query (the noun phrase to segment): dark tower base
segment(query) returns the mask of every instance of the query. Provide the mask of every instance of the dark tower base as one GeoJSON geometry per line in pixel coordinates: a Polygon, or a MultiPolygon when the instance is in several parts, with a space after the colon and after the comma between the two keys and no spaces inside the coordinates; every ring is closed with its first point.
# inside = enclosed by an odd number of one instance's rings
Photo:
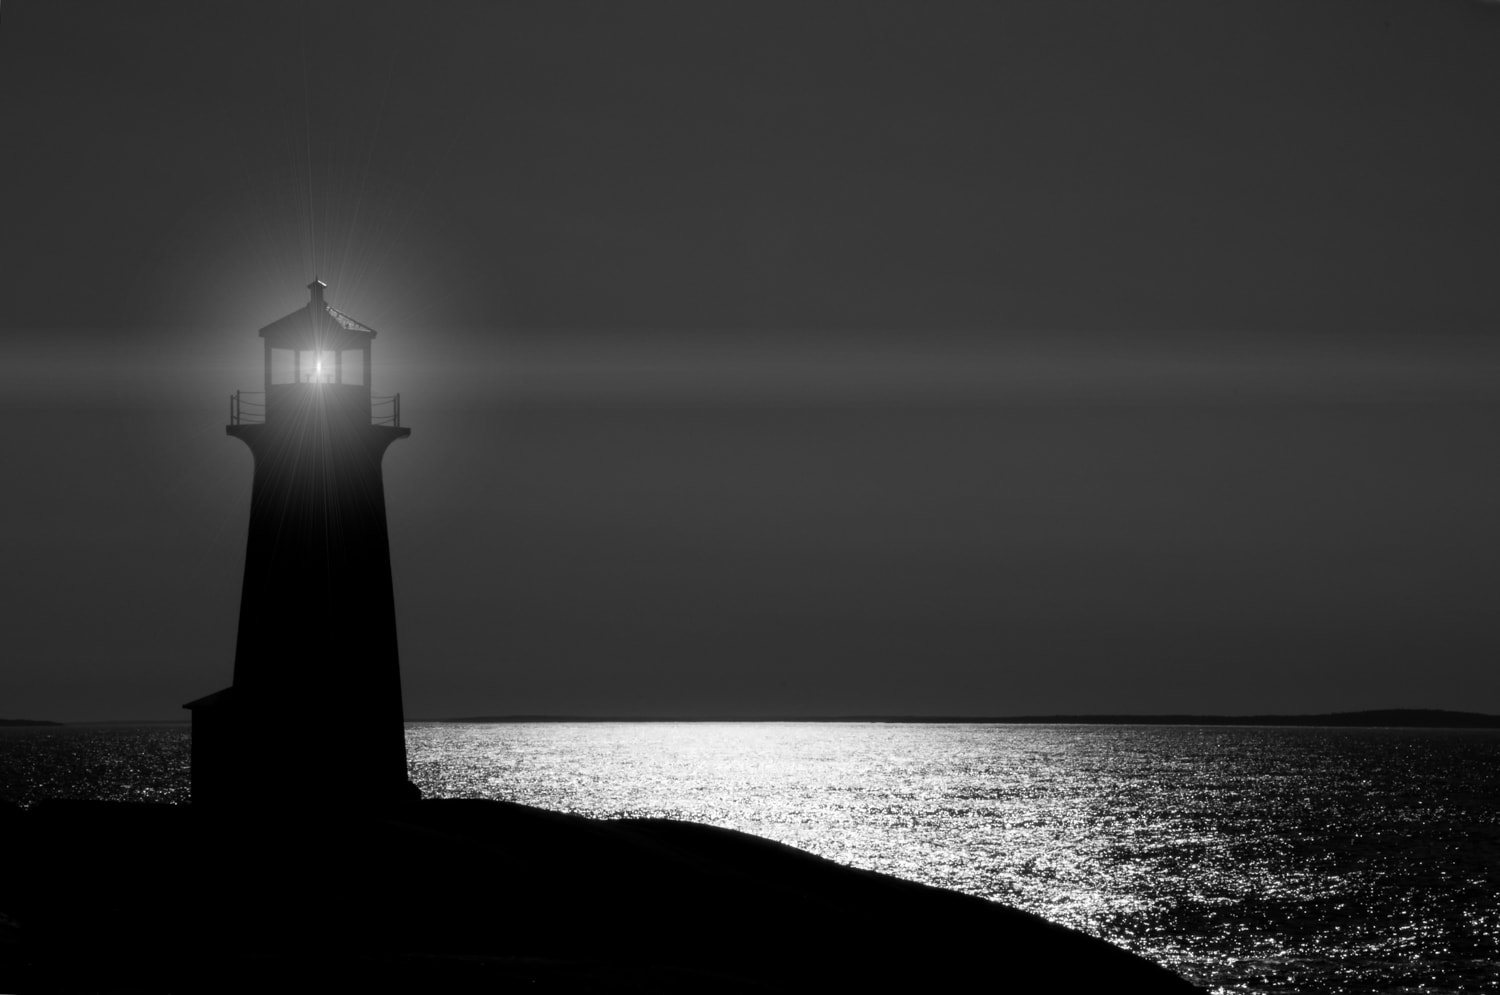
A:
{"type": "Polygon", "coordinates": [[[399,769],[389,764],[377,770],[355,745],[376,738],[337,720],[323,722],[313,710],[293,709],[247,698],[231,687],[185,705],[192,712],[191,791],[194,806],[217,809],[254,808],[270,803],[289,804],[303,809],[323,807],[368,808],[421,800],[421,792],[406,777],[404,751],[399,769]]]}

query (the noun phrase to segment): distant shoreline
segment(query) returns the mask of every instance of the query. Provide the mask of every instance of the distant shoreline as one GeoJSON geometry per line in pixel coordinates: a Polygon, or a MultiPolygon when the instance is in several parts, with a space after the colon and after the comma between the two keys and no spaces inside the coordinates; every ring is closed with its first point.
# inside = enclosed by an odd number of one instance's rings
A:
{"type": "MultiPolygon", "coordinates": [[[[1329,713],[1232,715],[1210,714],[1143,714],[1129,713],[1024,715],[1012,716],[871,714],[867,715],[635,715],[523,714],[407,719],[408,723],[462,724],[659,723],[857,723],[902,724],[1198,726],[1500,729],[1500,715],[1435,709],[1388,709],[1329,713]]],[[[22,719],[0,719],[0,728],[86,726],[189,725],[184,719],[89,720],[68,722],[22,719]]]]}
{"type": "Polygon", "coordinates": [[[1500,715],[1429,709],[1390,709],[1310,714],[1220,715],[1202,714],[1068,714],[1012,716],[932,715],[706,716],[554,715],[533,714],[414,719],[408,721],[447,723],[511,723],[676,722],[682,723],[731,722],[943,724],[1037,725],[1042,724],[1216,726],[1282,726],[1376,728],[1500,728],[1500,715]]]}

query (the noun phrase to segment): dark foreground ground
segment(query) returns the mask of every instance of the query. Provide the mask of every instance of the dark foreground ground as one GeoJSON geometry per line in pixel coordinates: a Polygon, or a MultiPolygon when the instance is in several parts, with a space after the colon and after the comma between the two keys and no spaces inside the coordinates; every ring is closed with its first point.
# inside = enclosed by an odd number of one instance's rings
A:
{"type": "Polygon", "coordinates": [[[0,806],[0,841],[6,864],[0,899],[0,992],[203,992],[404,987],[410,990],[587,991],[937,990],[978,984],[985,991],[1200,992],[1158,966],[1105,943],[995,903],[848,868],[746,834],[665,820],[597,821],[498,802],[430,800],[382,810],[323,812],[281,809],[226,819],[184,807],[115,803],[43,802],[26,811],[0,806]]]}

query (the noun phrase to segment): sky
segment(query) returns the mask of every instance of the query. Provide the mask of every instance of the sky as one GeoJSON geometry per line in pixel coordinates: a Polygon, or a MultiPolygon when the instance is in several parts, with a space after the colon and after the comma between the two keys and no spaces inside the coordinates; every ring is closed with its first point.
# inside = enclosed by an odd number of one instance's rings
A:
{"type": "Polygon", "coordinates": [[[1196,0],[986,2],[272,3],[228,5],[7,0],[0,12],[0,621],[0,716],[77,720],[166,718],[231,679],[252,470],[248,449],[224,435],[229,393],[261,383],[259,328],[303,305],[315,274],[335,306],[375,328],[375,390],[400,393],[410,436],[384,458],[406,713],[411,718],[493,714],[750,715],[1313,712],[1397,706],[1500,711],[1496,428],[1500,428],[1500,5],[1457,0],[1209,4],[1196,0]]]}

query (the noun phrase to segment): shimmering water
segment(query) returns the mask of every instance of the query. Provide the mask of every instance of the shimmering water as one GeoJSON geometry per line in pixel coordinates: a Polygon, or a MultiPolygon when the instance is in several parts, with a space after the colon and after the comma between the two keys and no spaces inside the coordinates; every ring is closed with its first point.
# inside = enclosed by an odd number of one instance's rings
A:
{"type": "MultiPolygon", "coordinates": [[[[1218,992],[1500,992],[1500,732],[1243,728],[861,724],[602,724],[412,725],[407,732],[413,778],[428,796],[499,798],[600,817],[665,816],[742,829],[845,862],[1010,903],[1141,952],[1218,992]]],[[[0,793],[23,801],[54,794],[182,799],[186,791],[186,733],[184,728],[0,731],[0,793]]]]}

